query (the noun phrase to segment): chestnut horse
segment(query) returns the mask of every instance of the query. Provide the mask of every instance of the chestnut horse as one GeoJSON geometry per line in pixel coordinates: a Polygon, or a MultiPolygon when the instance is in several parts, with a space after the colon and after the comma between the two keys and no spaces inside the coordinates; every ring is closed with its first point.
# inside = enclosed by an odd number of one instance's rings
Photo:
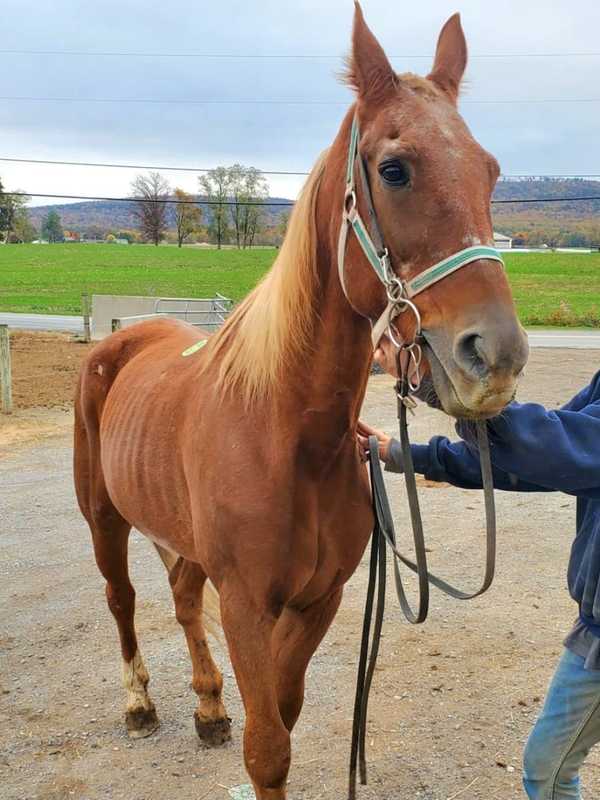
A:
{"type": "MultiPolygon", "coordinates": [[[[127,544],[132,525],[155,542],[169,571],[177,618],[187,638],[199,703],[195,715],[198,736],[212,744],[229,739],[229,721],[222,700],[222,678],[210,655],[203,626],[202,599],[207,577],[218,591],[222,624],[246,714],[244,737],[245,764],[259,800],[284,800],[291,754],[290,734],[302,708],[306,667],[337,612],[343,588],[361,559],[373,527],[368,479],[354,437],[372,359],[371,326],[386,306],[386,294],[354,236],[348,237],[343,292],[336,264],[351,125],[356,113],[360,127],[359,151],[366,167],[377,217],[397,276],[407,280],[465,246],[493,243],[489,199],[498,174],[498,164],[473,138],[455,107],[466,60],[466,45],[457,14],[441,31],[432,71],[427,78],[395,73],[356,5],[348,81],[358,95],[333,144],[315,166],[294,209],[286,239],[269,274],[203,347],[192,347],[202,336],[190,326],[164,319],[140,324],[109,336],[90,353],[82,368],[76,404],[75,475],[78,502],[91,530],[95,554],[120,635],[127,702],[126,723],[131,736],[148,735],[158,724],[134,627],[134,590],[128,577],[127,544]]],[[[502,265],[481,258],[428,289],[417,298],[424,333],[428,399],[451,415],[483,418],[498,414],[512,398],[528,352],[502,265]]],[[[396,322],[401,335],[409,340],[414,317],[403,313],[396,322]]],[[[359,187],[358,205],[364,220],[369,219],[359,187]]]]}

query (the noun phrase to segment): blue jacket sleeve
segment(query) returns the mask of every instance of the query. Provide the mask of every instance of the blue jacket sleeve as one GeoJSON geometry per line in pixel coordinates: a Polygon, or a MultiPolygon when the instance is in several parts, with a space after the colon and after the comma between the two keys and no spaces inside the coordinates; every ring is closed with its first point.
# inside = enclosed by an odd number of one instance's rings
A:
{"type": "Polygon", "coordinates": [[[566,404],[562,408],[563,411],[580,411],[587,406],[600,399],[600,370],[596,374],[589,385],[583,389],[566,404]]]}
{"type": "MultiPolygon", "coordinates": [[[[497,488],[518,491],[559,491],[578,496],[600,499],[600,372],[588,386],[560,410],[548,410],[537,404],[512,404],[497,418],[488,423],[491,455],[494,471],[494,483],[497,488]]],[[[481,476],[474,428],[471,423],[459,423],[458,430],[465,441],[453,443],[443,437],[436,437],[424,448],[414,447],[415,467],[431,480],[446,481],[465,488],[481,488],[481,476]]]]}
{"type": "MultiPolygon", "coordinates": [[[[413,445],[411,448],[416,472],[423,474],[429,480],[449,483],[460,488],[473,489],[482,489],[482,477],[478,449],[465,441],[453,442],[446,438],[439,436],[433,438],[428,445],[413,445]]],[[[492,466],[494,487],[501,490],[512,491],[551,491],[547,488],[520,480],[515,474],[499,469],[493,462],[492,466]]]]}

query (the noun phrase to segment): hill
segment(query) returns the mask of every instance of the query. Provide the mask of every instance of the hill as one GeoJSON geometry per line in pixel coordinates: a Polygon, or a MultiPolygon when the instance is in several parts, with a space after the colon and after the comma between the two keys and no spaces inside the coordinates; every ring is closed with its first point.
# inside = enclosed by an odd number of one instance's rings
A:
{"type": "MultiPolygon", "coordinates": [[[[137,224],[134,212],[134,202],[107,201],[88,201],[65,204],[56,204],[34,207],[29,209],[31,220],[38,229],[49,210],[54,208],[59,214],[64,228],[88,235],[92,233],[114,231],[121,229],[135,229],[137,224]]],[[[284,198],[269,198],[263,210],[267,227],[277,225],[281,220],[282,213],[291,209],[276,204],[293,202],[284,198]]],[[[211,207],[204,202],[202,197],[196,197],[203,213],[202,220],[205,226],[212,218],[211,207]]],[[[168,227],[175,229],[175,205],[169,205],[167,211],[168,227]]]]}
{"type": "Polygon", "coordinates": [[[543,179],[505,180],[499,183],[494,197],[499,200],[530,198],[541,200],[550,200],[554,198],[568,198],[562,202],[534,203],[515,203],[497,204],[493,206],[494,228],[513,237],[515,246],[537,246],[541,245],[582,247],[600,244],[600,200],[577,200],[573,198],[600,197],[600,182],[582,179],[543,179]]]}
{"type": "MultiPolygon", "coordinates": [[[[564,201],[532,204],[519,202],[493,205],[494,226],[499,230],[516,238],[515,244],[538,244],[583,246],[600,243],[600,200],[576,201],[572,198],[589,197],[600,197],[600,181],[581,179],[506,179],[499,182],[494,193],[495,200],[525,199],[550,200],[554,198],[568,198],[564,201]]],[[[63,227],[85,234],[102,235],[107,232],[137,227],[132,203],[109,201],[95,201],[69,204],[40,206],[30,209],[31,218],[38,229],[43,218],[51,208],[56,209],[61,216],[63,227]]],[[[265,210],[267,228],[277,226],[289,208],[275,204],[289,202],[284,198],[273,197],[268,200],[265,210]]],[[[198,196],[198,201],[203,210],[204,225],[211,219],[211,208],[198,196]]],[[[168,214],[169,226],[174,227],[175,206],[169,206],[168,214]]]]}

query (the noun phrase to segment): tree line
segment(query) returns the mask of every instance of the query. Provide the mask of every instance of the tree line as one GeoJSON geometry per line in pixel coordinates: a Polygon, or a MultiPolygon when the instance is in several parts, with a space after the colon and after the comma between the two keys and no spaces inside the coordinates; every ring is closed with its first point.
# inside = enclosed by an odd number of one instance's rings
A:
{"type": "Polygon", "coordinates": [[[257,168],[237,164],[228,167],[217,167],[199,178],[200,197],[195,197],[179,188],[172,190],[167,180],[158,172],[150,172],[145,175],[138,175],[131,184],[132,194],[135,204],[135,215],[138,227],[144,239],[158,245],[165,237],[169,227],[168,200],[173,199],[179,201],[175,206],[175,225],[178,246],[182,246],[188,238],[198,231],[203,219],[203,211],[199,204],[204,202],[208,205],[207,228],[210,239],[219,247],[231,242],[241,249],[253,246],[264,225],[264,210],[253,203],[265,202],[269,195],[269,186],[264,176],[257,168]]]}
{"type": "MultiPolygon", "coordinates": [[[[92,239],[139,241],[149,242],[157,245],[166,239],[181,246],[187,242],[208,241],[219,247],[233,245],[241,249],[251,247],[257,243],[280,244],[286,229],[289,213],[281,211],[276,216],[263,206],[252,204],[268,202],[269,187],[264,175],[254,167],[236,164],[215,168],[198,178],[198,194],[193,195],[178,187],[173,188],[159,171],[136,175],[130,186],[131,210],[128,222],[120,221],[121,228],[112,228],[110,212],[99,222],[95,219],[83,227],[83,231],[65,231],[57,210],[51,208],[36,228],[27,209],[30,198],[6,191],[0,179],[0,243],[30,242],[38,238],[48,242],[77,241],[85,235],[92,239]],[[172,205],[169,200],[181,201],[172,205]]],[[[583,214],[576,208],[529,209],[494,206],[494,225],[501,231],[512,236],[514,246],[583,247],[600,244],[600,219],[591,201],[583,214]]],[[[575,193],[579,184],[572,181],[550,186],[553,192],[575,193]]],[[[540,193],[544,188],[547,182],[540,182],[540,193]]]]}
{"type": "MultiPolygon", "coordinates": [[[[130,188],[136,231],[109,232],[105,237],[108,242],[120,238],[149,242],[156,245],[174,234],[179,247],[195,236],[205,236],[220,249],[225,244],[233,244],[241,249],[252,247],[265,229],[266,219],[263,208],[252,204],[267,201],[269,194],[269,186],[263,174],[255,168],[236,163],[229,167],[218,167],[199,177],[199,193],[195,196],[178,187],[173,188],[159,171],[136,175],[130,188]],[[174,205],[167,201],[179,201],[174,205]]],[[[64,241],[66,232],[68,240],[80,237],[76,234],[64,231],[58,212],[52,208],[44,218],[38,231],[31,221],[27,208],[30,198],[6,192],[0,180],[0,243],[32,241],[39,236],[50,243],[64,241]]]]}

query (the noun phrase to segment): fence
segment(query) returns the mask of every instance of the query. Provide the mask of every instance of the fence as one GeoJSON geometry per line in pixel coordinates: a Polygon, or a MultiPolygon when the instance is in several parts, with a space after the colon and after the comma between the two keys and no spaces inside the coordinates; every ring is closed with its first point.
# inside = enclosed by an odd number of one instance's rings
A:
{"type": "Polygon", "coordinates": [[[168,317],[180,320],[209,331],[213,331],[219,328],[225,321],[233,306],[233,300],[218,294],[213,298],[159,298],[155,300],[152,312],[148,313],[121,316],[112,318],[111,327],[113,331],[125,328],[142,321],[159,317],[168,317]]]}
{"type": "Polygon", "coordinates": [[[4,414],[9,414],[12,412],[12,382],[11,367],[10,346],[8,326],[9,325],[0,325],[0,378],[1,408],[4,414]]]}

